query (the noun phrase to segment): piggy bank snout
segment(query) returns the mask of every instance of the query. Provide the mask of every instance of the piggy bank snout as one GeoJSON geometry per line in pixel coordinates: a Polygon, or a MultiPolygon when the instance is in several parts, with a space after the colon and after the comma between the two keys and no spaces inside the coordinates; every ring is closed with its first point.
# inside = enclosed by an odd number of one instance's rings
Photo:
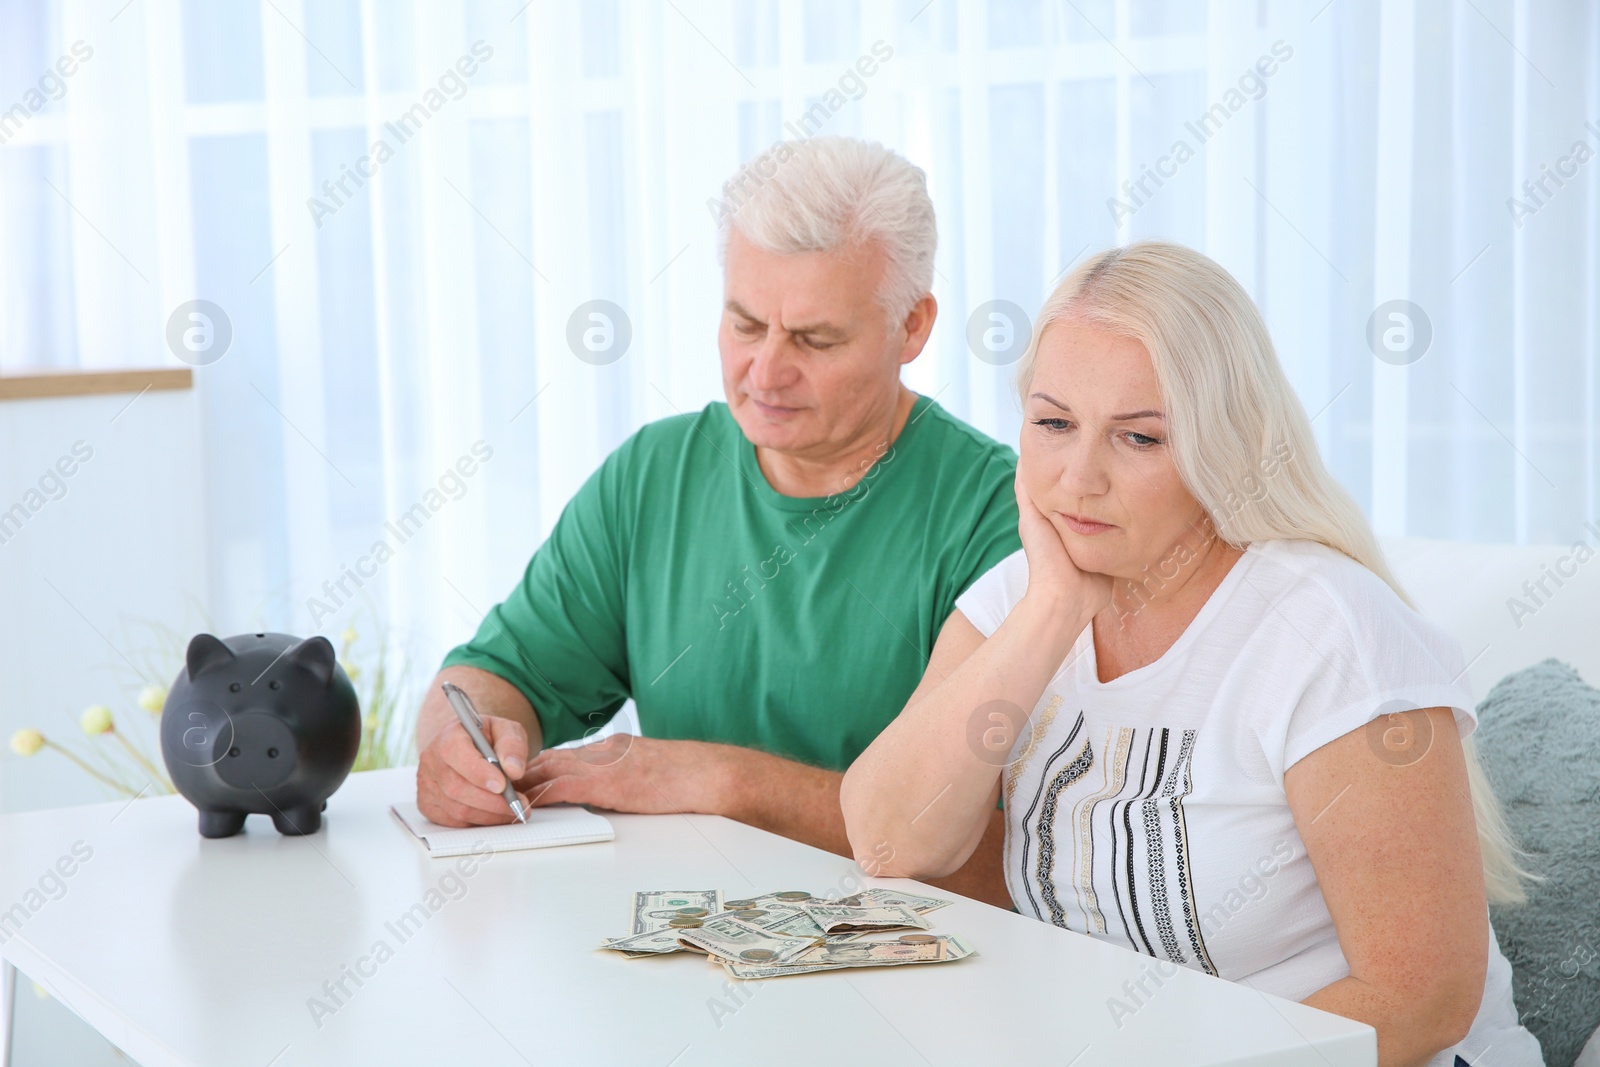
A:
{"type": "Polygon", "coordinates": [[[215,767],[219,777],[229,785],[248,790],[267,789],[286,780],[297,765],[297,745],[294,733],[281,717],[267,712],[247,711],[232,716],[232,730],[223,732],[217,739],[215,767]]]}

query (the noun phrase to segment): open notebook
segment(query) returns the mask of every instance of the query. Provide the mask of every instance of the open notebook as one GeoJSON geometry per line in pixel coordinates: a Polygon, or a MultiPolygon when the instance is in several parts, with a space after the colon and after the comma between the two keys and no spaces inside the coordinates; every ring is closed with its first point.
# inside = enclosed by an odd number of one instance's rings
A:
{"type": "Polygon", "coordinates": [[[481,842],[497,852],[606,841],[614,839],[614,831],[608,820],[579,806],[558,806],[534,808],[529,811],[527,822],[463,828],[448,828],[432,822],[421,814],[414,802],[392,804],[390,809],[406,828],[433,857],[452,857],[479,851],[481,842]]]}

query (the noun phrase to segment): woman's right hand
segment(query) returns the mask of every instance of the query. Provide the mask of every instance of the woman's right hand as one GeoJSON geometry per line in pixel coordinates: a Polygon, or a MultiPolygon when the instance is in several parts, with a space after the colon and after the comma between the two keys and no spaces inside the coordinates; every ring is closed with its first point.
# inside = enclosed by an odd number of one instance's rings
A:
{"type": "Polygon", "coordinates": [[[1019,531],[1029,568],[1028,592],[986,636],[958,609],[951,613],[935,644],[926,672],[904,709],[853,762],[840,785],[839,799],[854,857],[882,877],[944,878],[963,866],[979,847],[1001,794],[1002,771],[1016,738],[1093,615],[1111,600],[1112,578],[1082,570],[1073,562],[1060,535],[1018,484],[1015,489],[1020,512],[1019,531]],[[934,800],[940,806],[938,819],[920,819],[934,800]]]}
{"type": "Polygon", "coordinates": [[[1113,578],[1109,575],[1082,570],[1074,563],[1058,530],[1033,502],[1019,476],[1014,483],[1019,513],[1019,533],[1028,563],[1028,598],[1057,605],[1069,605],[1081,610],[1086,618],[1091,618],[1112,601],[1113,578]]]}

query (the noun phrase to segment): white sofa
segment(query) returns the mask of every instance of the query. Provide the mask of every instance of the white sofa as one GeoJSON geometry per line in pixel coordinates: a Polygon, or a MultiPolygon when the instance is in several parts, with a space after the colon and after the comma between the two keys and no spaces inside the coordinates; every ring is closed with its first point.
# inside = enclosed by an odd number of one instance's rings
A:
{"type": "Polygon", "coordinates": [[[1582,543],[1595,557],[1579,564],[1573,545],[1495,545],[1410,538],[1380,538],[1380,543],[1392,569],[1420,610],[1458,640],[1467,661],[1474,699],[1481,702],[1495,683],[1509,673],[1553,656],[1577,670],[1587,684],[1600,688],[1600,547],[1600,533],[1587,532],[1582,543]]]}
{"type": "MultiPolygon", "coordinates": [[[[1396,576],[1423,613],[1439,623],[1460,642],[1468,662],[1473,695],[1480,703],[1494,684],[1509,673],[1553,657],[1576,669],[1585,683],[1600,689],[1600,553],[1580,564],[1574,545],[1512,546],[1406,539],[1380,540],[1396,576]]],[[[1600,1067],[1600,1033],[1597,1029],[1572,1067],[1600,1067]]],[[[1600,540],[1600,529],[1584,530],[1582,545],[1591,552],[1600,540]]],[[[1575,872],[1569,871],[1557,879],[1570,893],[1575,872]]],[[[1589,873],[1581,869],[1575,874],[1580,883],[1589,873]]],[[[1568,988],[1561,996],[1571,998],[1576,992],[1568,988]]]]}

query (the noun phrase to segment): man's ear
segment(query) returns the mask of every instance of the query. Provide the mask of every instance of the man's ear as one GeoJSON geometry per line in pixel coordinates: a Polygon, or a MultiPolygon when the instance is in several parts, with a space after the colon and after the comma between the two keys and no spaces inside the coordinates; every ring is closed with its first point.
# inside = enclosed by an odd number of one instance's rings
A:
{"type": "Polygon", "coordinates": [[[920,355],[929,340],[937,315],[938,307],[936,299],[931,292],[923,295],[911,308],[902,324],[906,334],[906,340],[900,354],[899,362],[903,365],[911,362],[920,355]]]}

